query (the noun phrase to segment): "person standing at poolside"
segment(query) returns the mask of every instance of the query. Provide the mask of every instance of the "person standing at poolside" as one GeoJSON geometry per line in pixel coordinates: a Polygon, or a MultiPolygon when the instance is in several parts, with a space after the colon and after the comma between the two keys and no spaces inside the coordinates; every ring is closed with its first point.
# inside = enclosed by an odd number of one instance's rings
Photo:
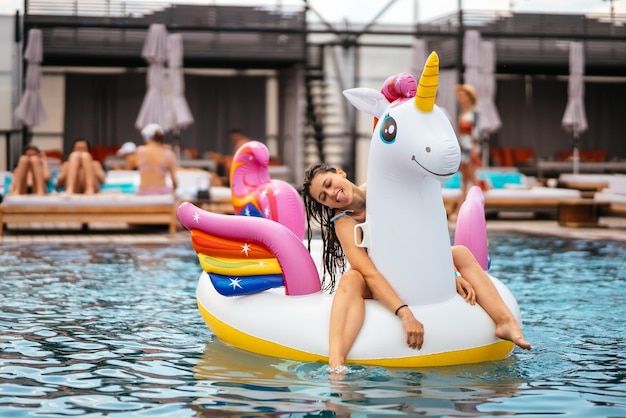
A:
{"type": "Polygon", "coordinates": [[[143,195],[167,194],[174,193],[177,187],[177,182],[175,173],[177,164],[175,154],[170,147],[163,143],[164,135],[163,129],[157,124],[152,123],[143,128],[141,134],[145,141],[144,145],[137,147],[136,152],[136,161],[140,177],[140,182],[138,194],[143,195]],[[171,180],[171,187],[167,186],[166,175],[169,175],[171,180]]]}
{"type": "Polygon", "coordinates": [[[105,174],[101,163],[93,158],[90,152],[90,146],[88,141],[83,138],[79,138],[73,141],[72,151],[69,156],[67,161],[62,165],[60,175],[57,181],[56,188],[65,188],[66,194],[94,194],[98,192],[101,184],[105,183],[105,174]]]}
{"type": "Polygon", "coordinates": [[[460,84],[455,87],[457,101],[460,108],[458,119],[457,134],[462,155],[459,170],[461,177],[461,192],[458,203],[455,210],[456,214],[468,191],[468,183],[478,186],[482,188],[476,174],[477,168],[481,166],[480,145],[478,134],[478,123],[479,115],[476,108],[477,96],[475,88],[468,84],[460,84]]]}
{"type": "MultiPolygon", "coordinates": [[[[341,274],[332,304],[329,337],[329,366],[333,372],[341,372],[347,356],[359,333],[365,317],[365,300],[376,298],[402,321],[405,330],[407,346],[416,349],[420,349],[427,335],[421,322],[417,320],[383,275],[377,270],[365,249],[355,244],[354,226],[365,221],[366,209],[366,186],[357,186],[348,179],[344,171],[319,163],[306,170],[302,191],[309,230],[308,237],[311,238],[311,220],[322,226],[324,274],[330,274],[331,282],[325,289],[335,291],[335,275],[341,274]]],[[[525,349],[530,349],[531,345],[524,337],[520,327],[490,279],[467,248],[463,246],[454,246],[451,250],[456,273],[456,291],[470,304],[478,303],[493,320],[496,327],[495,333],[498,338],[508,340],[525,349]]]]}
{"type": "Polygon", "coordinates": [[[9,194],[33,194],[42,195],[47,193],[47,187],[46,183],[50,178],[50,173],[45,153],[41,152],[38,147],[33,144],[26,145],[23,155],[19,159],[13,174],[13,178],[10,185],[9,194]]]}

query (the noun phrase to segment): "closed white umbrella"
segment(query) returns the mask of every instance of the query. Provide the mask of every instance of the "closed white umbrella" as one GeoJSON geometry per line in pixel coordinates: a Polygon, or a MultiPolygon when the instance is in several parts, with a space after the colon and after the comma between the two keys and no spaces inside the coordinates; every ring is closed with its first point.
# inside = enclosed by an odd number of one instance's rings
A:
{"type": "Polygon", "coordinates": [[[155,123],[161,126],[165,132],[170,129],[170,120],[166,102],[163,93],[163,82],[164,64],[167,59],[167,31],[165,25],[161,24],[151,24],[144,45],[142,52],[142,56],[149,64],[147,76],[147,91],[143,101],[135,124],[136,128],[140,130],[147,125],[151,123],[155,123]]]}
{"type": "Polygon", "coordinates": [[[479,129],[481,136],[484,140],[482,146],[482,155],[483,165],[487,167],[489,160],[489,136],[498,130],[502,125],[498,111],[495,104],[496,86],[496,82],[494,72],[496,64],[495,55],[495,43],[492,41],[481,41],[480,48],[480,75],[477,87],[476,85],[478,98],[477,105],[480,114],[479,125],[479,129]]]}
{"type": "Polygon", "coordinates": [[[491,134],[495,132],[502,126],[499,114],[495,104],[496,82],[494,73],[495,67],[495,44],[491,41],[481,41],[481,49],[480,80],[477,86],[478,101],[478,105],[481,115],[480,130],[482,134],[491,134]]]}
{"type": "Polygon", "coordinates": [[[33,127],[42,124],[47,118],[47,114],[42,101],[40,93],[41,73],[41,65],[43,57],[42,34],[41,29],[30,29],[28,33],[28,43],[24,55],[24,57],[28,64],[25,82],[25,89],[19,104],[15,110],[15,115],[18,120],[28,127],[33,127]]]}
{"type": "Polygon", "coordinates": [[[584,83],[583,79],[584,69],[584,51],[582,42],[570,42],[569,59],[569,70],[570,72],[568,86],[568,99],[564,115],[562,121],[562,125],[566,131],[570,132],[574,135],[573,148],[573,173],[578,175],[579,169],[579,137],[582,132],[586,131],[588,127],[584,105],[584,83]]]}
{"type": "MultiPolygon", "coordinates": [[[[480,82],[481,38],[480,32],[473,30],[467,30],[464,35],[463,56],[463,63],[465,68],[464,73],[464,83],[472,85],[473,87],[477,89],[480,82]]],[[[477,99],[480,100],[480,95],[477,99]]]]}
{"type": "Polygon", "coordinates": [[[171,128],[176,131],[186,128],[194,122],[193,116],[189,108],[185,95],[184,75],[182,70],[183,62],[183,40],[181,34],[173,34],[168,36],[169,48],[169,55],[168,59],[172,117],[171,122],[171,128]]]}
{"type": "Polygon", "coordinates": [[[411,72],[417,80],[420,77],[425,64],[428,57],[428,53],[426,40],[422,39],[415,39],[412,47],[411,68],[411,72]]]}
{"type": "MultiPolygon", "coordinates": [[[[464,83],[472,86],[476,91],[478,97],[477,98],[475,107],[478,114],[478,126],[480,127],[482,116],[480,105],[481,99],[479,88],[481,81],[481,37],[480,32],[473,30],[467,30],[464,35],[463,55],[464,71],[464,83]]],[[[481,147],[481,152],[484,152],[483,147],[481,147]]],[[[484,162],[484,155],[483,157],[483,164],[484,162]]]]}

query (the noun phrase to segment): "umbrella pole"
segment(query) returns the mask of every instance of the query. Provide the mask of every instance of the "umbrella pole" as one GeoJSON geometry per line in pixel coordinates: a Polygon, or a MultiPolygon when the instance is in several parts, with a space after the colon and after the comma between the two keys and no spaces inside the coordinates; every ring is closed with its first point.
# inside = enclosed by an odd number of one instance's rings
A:
{"type": "Polygon", "coordinates": [[[580,162],[579,153],[579,140],[578,135],[574,135],[574,145],[572,158],[573,160],[573,174],[578,176],[579,172],[579,160],[580,162]]]}

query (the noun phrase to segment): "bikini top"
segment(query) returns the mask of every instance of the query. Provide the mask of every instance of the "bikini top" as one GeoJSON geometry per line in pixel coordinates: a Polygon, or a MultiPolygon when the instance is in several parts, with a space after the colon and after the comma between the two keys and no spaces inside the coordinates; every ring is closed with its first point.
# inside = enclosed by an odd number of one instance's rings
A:
{"type": "Polygon", "coordinates": [[[340,218],[345,216],[349,216],[349,214],[354,213],[354,210],[345,210],[329,219],[333,224],[336,220],[340,218]]]}
{"type": "Polygon", "coordinates": [[[167,171],[166,166],[167,168],[167,162],[170,155],[172,151],[166,148],[163,156],[163,160],[160,165],[156,166],[157,167],[148,165],[146,161],[144,151],[145,153],[145,147],[142,146],[137,148],[138,163],[138,167],[140,171],[155,171],[159,172],[164,175],[167,171]]]}

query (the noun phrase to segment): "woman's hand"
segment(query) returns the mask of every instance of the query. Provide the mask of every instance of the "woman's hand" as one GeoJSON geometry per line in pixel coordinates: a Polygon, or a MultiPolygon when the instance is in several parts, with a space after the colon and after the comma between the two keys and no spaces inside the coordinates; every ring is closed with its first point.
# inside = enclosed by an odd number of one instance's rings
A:
{"type": "Polygon", "coordinates": [[[455,276],[457,293],[462,297],[469,303],[473,306],[476,302],[476,295],[475,291],[470,283],[465,279],[461,276],[455,276]]]}
{"type": "Polygon", "coordinates": [[[398,313],[398,315],[401,319],[406,332],[407,344],[410,348],[416,349],[420,350],[423,344],[424,338],[424,328],[422,323],[415,318],[411,310],[407,307],[403,307],[398,313]]]}

